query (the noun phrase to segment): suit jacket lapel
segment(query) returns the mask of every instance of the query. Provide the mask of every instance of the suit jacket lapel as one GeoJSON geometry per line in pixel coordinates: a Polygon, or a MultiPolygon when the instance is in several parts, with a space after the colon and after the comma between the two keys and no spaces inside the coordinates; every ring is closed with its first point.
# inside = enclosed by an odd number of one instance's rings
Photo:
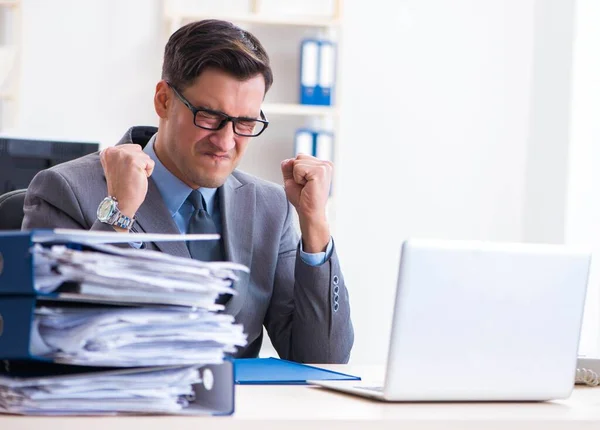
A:
{"type": "MultiPolygon", "coordinates": [[[[252,259],[252,245],[256,199],[255,188],[254,184],[242,184],[232,174],[221,189],[220,203],[222,216],[224,247],[227,260],[242,264],[250,267],[252,259]]],[[[247,273],[238,273],[240,279],[233,284],[237,294],[232,296],[226,305],[225,312],[232,315],[238,314],[246,299],[249,277],[247,273]]]]}
{"type": "MultiPolygon", "coordinates": [[[[148,192],[145,200],[138,210],[136,217],[136,221],[134,228],[138,225],[144,232],[153,233],[181,234],[170,213],[165,205],[162,197],[153,179],[151,177],[148,182],[148,192]]],[[[191,258],[190,254],[185,241],[179,241],[175,242],[156,242],[154,243],[161,251],[172,255],[191,258]]]]}

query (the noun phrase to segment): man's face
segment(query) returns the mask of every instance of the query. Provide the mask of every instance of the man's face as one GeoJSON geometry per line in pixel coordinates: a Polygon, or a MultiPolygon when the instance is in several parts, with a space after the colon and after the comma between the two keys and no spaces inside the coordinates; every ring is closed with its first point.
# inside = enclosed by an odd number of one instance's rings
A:
{"type": "MultiPolygon", "coordinates": [[[[200,187],[216,188],[222,185],[239,163],[251,138],[234,134],[232,122],[228,122],[224,128],[214,131],[200,128],[195,125],[193,113],[175,94],[165,81],[161,81],[157,86],[155,97],[155,107],[160,117],[159,135],[155,145],[155,150],[160,160],[172,173],[193,189],[200,187]]],[[[195,80],[194,84],[186,88],[176,88],[196,109],[200,107],[222,112],[233,117],[259,118],[261,105],[265,92],[265,81],[261,74],[242,82],[231,75],[215,69],[207,69],[195,80]]]]}

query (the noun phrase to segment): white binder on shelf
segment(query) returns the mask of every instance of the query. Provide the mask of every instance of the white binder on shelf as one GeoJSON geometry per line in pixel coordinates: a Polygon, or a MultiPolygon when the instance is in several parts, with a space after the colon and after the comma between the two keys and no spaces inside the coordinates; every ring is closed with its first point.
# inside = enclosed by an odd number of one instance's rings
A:
{"type": "Polygon", "coordinates": [[[333,133],[325,131],[319,131],[316,134],[314,149],[315,147],[315,157],[319,159],[329,161],[333,161],[333,133]]]}

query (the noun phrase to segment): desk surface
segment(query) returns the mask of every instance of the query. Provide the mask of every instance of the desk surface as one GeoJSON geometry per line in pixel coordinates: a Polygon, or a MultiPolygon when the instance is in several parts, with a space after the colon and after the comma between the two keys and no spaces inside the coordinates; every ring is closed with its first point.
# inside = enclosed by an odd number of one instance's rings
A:
{"type": "MultiPolygon", "coordinates": [[[[196,417],[152,416],[124,417],[32,417],[0,416],[0,430],[52,430],[56,429],[67,430],[155,430],[200,430],[204,428],[233,429],[310,429],[398,429],[465,429],[469,430],[504,429],[517,430],[600,429],[600,388],[577,387],[569,399],[551,402],[529,403],[385,403],[337,393],[315,387],[301,386],[236,386],[236,413],[229,417],[196,417]]],[[[383,373],[383,368],[352,366],[322,366],[339,371],[359,375],[365,380],[380,380],[383,373]]]]}

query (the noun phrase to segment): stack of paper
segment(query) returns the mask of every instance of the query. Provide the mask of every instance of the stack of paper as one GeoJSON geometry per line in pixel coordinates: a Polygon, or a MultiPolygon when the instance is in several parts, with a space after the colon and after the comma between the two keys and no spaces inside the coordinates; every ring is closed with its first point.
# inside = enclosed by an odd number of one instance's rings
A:
{"type": "MultiPolygon", "coordinates": [[[[223,359],[248,343],[243,328],[214,301],[222,294],[236,295],[232,283],[238,279],[236,272],[249,270],[245,266],[229,262],[203,262],[152,251],[101,245],[98,241],[114,238],[120,241],[125,235],[76,232],[43,233],[33,237],[32,255],[33,289],[32,296],[6,298],[18,305],[19,313],[32,312],[18,321],[31,321],[28,340],[16,342],[30,345],[19,361],[26,376],[39,367],[40,360],[48,360],[45,372],[30,378],[10,371],[16,361],[5,361],[5,369],[0,368],[0,412],[26,414],[172,413],[188,409],[202,380],[199,370],[214,367],[221,374],[219,383],[233,383],[233,367],[223,359]],[[80,370],[63,373],[64,365],[80,370]]],[[[4,352],[0,347],[0,359],[21,357],[10,344],[5,343],[4,352]]],[[[162,237],[166,240],[187,240],[189,236],[181,235],[162,237]]],[[[12,318],[11,307],[5,303],[4,312],[12,318]]],[[[17,323],[3,329],[17,333],[17,323]]],[[[230,399],[218,398],[233,405],[233,393],[230,399]]],[[[141,233],[136,238],[151,240],[141,233]]],[[[213,237],[194,235],[203,240],[213,237]]],[[[213,398],[207,404],[214,406],[213,398]]]]}
{"type": "Polygon", "coordinates": [[[110,372],[85,373],[40,377],[0,377],[0,409],[14,414],[47,415],[139,413],[175,413],[187,407],[194,398],[193,385],[203,382],[197,366],[178,366],[167,368],[130,369],[110,372]]]}
{"type": "Polygon", "coordinates": [[[238,279],[234,271],[249,271],[246,266],[229,262],[205,262],[172,256],[155,251],[119,248],[107,245],[86,245],[87,251],[74,250],[61,245],[49,247],[34,246],[35,286],[36,290],[42,293],[59,292],[64,299],[72,298],[81,299],[81,295],[121,302],[169,304],[200,307],[213,310],[223,309],[222,305],[215,304],[216,298],[221,294],[236,294],[231,287],[232,282],[238,279]],[[68,294],[75,293],[79,296],[72,297],[68,294]]]}
{"type": "Polygon", "coordinates": [[[245,346],[246,338],[241,325],[234,324],[234,318],[229,315],[185,308],[68,308],[44,306],[36,310],[34,342],[31,348],[32,353],[62,363],[103,366],[139,366],[221,363],[224,353],[234,353],[237,346],[245,346]]]}

